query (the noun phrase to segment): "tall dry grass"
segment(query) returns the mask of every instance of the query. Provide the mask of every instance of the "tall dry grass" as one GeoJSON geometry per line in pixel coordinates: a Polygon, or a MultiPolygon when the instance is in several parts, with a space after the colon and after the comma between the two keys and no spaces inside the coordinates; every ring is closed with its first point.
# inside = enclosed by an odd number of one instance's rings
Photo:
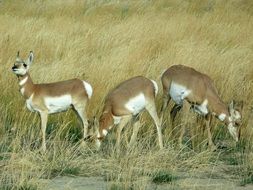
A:
{"type": "MultiPolygon", "coordinates": [[[[118,187],[125,189],[146,189],[152,175],[161,171],[174,174],[179,171],[193,171],[213,166],[217,160],[228,161],[234,160],[240,166],[242,174],[236,174],[241,178],[252,176],[252,154],[247,154],[252,151],[253,133],[251,119],[249,110],[252,105],[253,83],[253,3],[249,0],[236,0],[224,1],[198,0],[194,1],[186,0],[129,1],[103,0],[86,1],[72,0],[65,1],[33,0],[16,1],[12,0],[2,0],[0,4],[0,63],[0,84],[1,88],[0,101],[0,166],[1,174],[0,179],[1,189],[31,189],[44,188],[39,180],[60,175],[103,176],[109,183],[108,189],[118,187]],[[76,77],[89,81],[94,89],[94,94],[88,108],[89,117],[98,116],[102,108],[103,99],[109,90],[122,81],[136,75],[143,75],[156,80],[161,88],[160,76],[163,71],[173,64],[185,64],[209,75],[213,80],[223,100],[227,103],[232,99],[245,101],[242,137],[240,144],[232,149],[232,153],[212,153],[206,150],[206,135],[202,133],[201,125],[191,129],[197,137],[192,139],[196,147],[182,150],[174,147],[172,131],[167,122],[163,132],[166,149],[162,151],[158,151],[154,126],[144,113],[143,126],[139,135],[137,147],[128,153],[122,152],[119,156],[115,153],[113,143],[113,132],[109,137],[102,152],[96,152],[90,148],[82,149],[77,142],[80,138],[80,124],[72,112],[50,116],[47,132],[48,153],[44,155],[38,151],[41,141],[41,137],[38,116],[25,108],[23,99],[18,91],[18,85],[16,77],[10,72],[17,50],[21,50],[22,57],[28,56],[28,51],[33,50],[35,54],[35,61],[31,68],[30,73],[35,83],[58,81],[76,77]]],[[[214,141],[232,141],[222,124],[214,122],[214,141]]],[[[126,130],[123,145],[126,140],[130,130],[126,130]]],[[[157,102],[159,108],[161,103],[159,94],[157,102]]]]}

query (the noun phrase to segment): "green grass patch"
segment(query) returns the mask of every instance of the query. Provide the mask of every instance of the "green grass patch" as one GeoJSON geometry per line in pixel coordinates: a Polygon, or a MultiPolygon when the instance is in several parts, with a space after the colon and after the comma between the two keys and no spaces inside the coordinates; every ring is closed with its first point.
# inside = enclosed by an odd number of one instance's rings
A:
{"type": "Polygon", "coordinates": [[[58,176],[78,176],[76,175],[80,174],[80,168],[76,167],[64,167],[66,168],[58,169],[52,169],[51,174],[50,172],[50,177],[53,177],[51,178],[58,176]]]}
{"type": "Polygon", "coordinates": [[[159,171],[155,173],[152,176],[152,182],[157,183],[172,183],[173,181],[178,179],[178,177],[167,171],[159,171]]]}
{"type": "Polygon", "coordinates": [[[122,183],[113,183],[106,189],[111,190],[134,190],[134,189],[133,185],[128,186],[130,185],[122,183]]]}
{"type": "Polygon", "coordinates": [[[242,186],[249,184],[253,184],[253,172],[249,172],[247,176],[243,177],[243,178],[240,183],[242,186]]]}

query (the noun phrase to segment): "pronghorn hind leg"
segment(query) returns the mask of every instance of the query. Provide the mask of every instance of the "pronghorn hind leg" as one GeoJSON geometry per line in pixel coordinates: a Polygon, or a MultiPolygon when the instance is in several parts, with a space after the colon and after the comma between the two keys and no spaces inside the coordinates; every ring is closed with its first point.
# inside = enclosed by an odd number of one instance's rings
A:
{"type": "Polygon", "coordinates": [[[174,123],[175,119],[176,116],[179,111],[181,110],[182,106],[183,105],[179,105],[175,104],[172,109],[170,113],[170,116],[172,124],[174,123]]]}
{"type": "Polygon", "coordinates": [[[82,122],[83,128],[83,139],[86,139],[88,135],[88,122],[86,113],[85,106],[74,106],[74,108],[76,111],[82,122]]]}
{"type": "Polygon", "coordinates": [[[168,106],[169,102],[170,102],[171,98],[169,95],[164,92],[163,97],[163,103],[161,108],[160,119],[162,123],[163,119],[164,113],[165,111],[168,106]]]}
{"type": "Polygon", "coordinates": [[[139,118],[139,116],[136,116],[136,118],[134,118],[133,125],[133,131],[130,141],[128,145],[128,148],[131,148],[134,144],[136,141],[136,140],[140,126],[141,126],[139,118]]]}
{"type": "Polygon", "coordinates": [[[46,150],[46,129],[48,117],[48,113],[47,111],[43,111],[41,112],[40,113],[41,122],[42,138],[42,146],[41,148],[44,153],[46,150]]]}
{"type": "Polygon", "coordinates": [[[191,107],[190,103],[189,103],[186,101],[184,101],[183,104],[182,109],[183,107],[183,114],[182,125],[178,141],[180,148],[184,147],[183,146],[183,139],[185,131],[185,129],[188,124],[190,117],[190,107],[191,107]]]}
{"type": "Polygon", "coordinates": [[[158,116],[157,114],[156,107],[154,101],[150,101],[150,103],[146,106],[146,110],[147,110],[154,121],[157,129],[158,137],[158,138],[160,149],[163,149],[163,142],[162,138],[161,125],[161,121],[158,116]]]}

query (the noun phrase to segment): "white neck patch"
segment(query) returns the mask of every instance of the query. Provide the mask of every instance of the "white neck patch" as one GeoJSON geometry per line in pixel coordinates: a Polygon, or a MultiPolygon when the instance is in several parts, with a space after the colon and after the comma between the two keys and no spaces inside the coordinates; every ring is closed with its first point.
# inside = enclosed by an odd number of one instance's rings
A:
{"type": "Polygon", "coordinates": [[[122,118],[118,116],[114,116],[113,114],[114,124],[116,125],[120,123],[121,119],[122,118]]]}
{"type": "Polygon", "coordinates": [[[226,114],[222,113],[218,116],[219,120],[224,121],[226,117],[226,114]]]}
{"type": "Polygon", "coordinates": [[[24,95],[25,89],[23,86],[20,90],[21,94],[24,95]]]}
{"type": "Polygon", "coordinates": [[[108,133],[108,131],[104,129],[103,130],[102,132],[105,137],[108,133]]]}
{"type": "Polygon", "coordinates": [[[28,77],[27,75],[24,79],[19,82],[19,85],[22,86],[27,82],[28,78],[28,77]]]}

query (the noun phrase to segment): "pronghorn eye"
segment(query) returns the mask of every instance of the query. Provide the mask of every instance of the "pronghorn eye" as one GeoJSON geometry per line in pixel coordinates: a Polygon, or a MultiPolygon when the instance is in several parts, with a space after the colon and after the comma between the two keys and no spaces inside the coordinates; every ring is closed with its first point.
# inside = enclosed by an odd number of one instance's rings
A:
{"type": "Polygon", "coordinates": [[[27,64],[24,63],[23,66],[26,67],[27,67],[27,64]]]}

